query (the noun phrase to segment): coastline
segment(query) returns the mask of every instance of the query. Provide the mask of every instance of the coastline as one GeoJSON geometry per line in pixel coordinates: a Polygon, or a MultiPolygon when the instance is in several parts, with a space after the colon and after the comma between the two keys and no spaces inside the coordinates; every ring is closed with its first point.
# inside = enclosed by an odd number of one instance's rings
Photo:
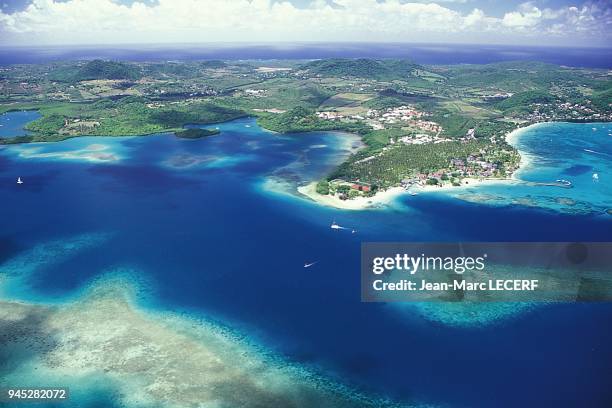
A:
{"type": "Polygon", "coordinates": [[[358,197],[346,200],[342,200],[335,196],[326,195],[322,195],[316,192],[316,180],[306,185],[298,187],[298,193],[318,204],[330,207],[347,210],[363,210],[383,207],[388,205],[398,197],[408,193],[408,190],[421,193],[459,191],[465,188],[476,187],[486,185],[505,183],[518,183],[523,181],[517,175],[529,167],[533,161],[533,156],[526,152],[519,149],[518,144],[521,136],[528,130],[537,126],[543,125],[545,123],[537,123],[526,126],[517,128],[506,135],[505,139],[507,143],[516,149],[521,156],[519,166],[515,172],[509,177],[505,178],[477,178],[471,177],[462,179],[462,184],[459,186],[454,186],[450,184],[442,185],[424,185],[416,186],[406,189],[398,186],[382,191],[377,192],[373,197],[358,197]]]}
{"type": "Polygon", "coordinates": [[[302,195],[321,205],[347,210],[361,210],[375,208],[388,205],[396,198],[406,192],[402,187],[394,187],[377,193],[371,197],[357,197],[352,199],[342,200],[336,196],[326,195],[322,195],[316,192],[316,188],[317,182],[315,181],[306,185],[298,187],[297,191],[302,195]]]}
{"type": "Polygon", "coordinates": [[[505,139],[507,143],[513,147],[519,152],[520,158],[519,166],[509,179],[512,180],[520,180],[517,175],[530,167],[533,161],[534,156],[524,151],[519,148],[519,144],[520,138],[526,131],[545,124],[552,123],[563,123],[561,122],[541,122],[518,128],[507,134],[505,139]]]}

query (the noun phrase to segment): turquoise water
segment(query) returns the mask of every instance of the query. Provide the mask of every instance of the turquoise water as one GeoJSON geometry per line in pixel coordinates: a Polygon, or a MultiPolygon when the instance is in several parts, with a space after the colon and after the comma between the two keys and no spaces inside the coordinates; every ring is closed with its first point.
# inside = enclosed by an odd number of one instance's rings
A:
{"type": "MultiPolygon", "coordinates": [[[[357,212],[328,209],[289,194],[297,185],[324,175],[359,142],[347,134],[325,132],[282,136],[260,129],[250,117],[219,125],[221,135],[197,140],[180,140],[171,135],[116,138],[77,138],[55,143],[0,147],[0,198],[3,220],[0,232],[0,270],[12,278],[3,289],[3,297],[60,304],[73,299],[93,282],[103,280],[108,271],[125,270],[130,281],[147,284],[149,296],[141,299],[142,307],[216,320],[275,356],[370,395],[380,395],[401,401],[457,406],[597,406],[610,396],[607,378],[612,357],[612,304],[506,305],[404,305],[366,304],[360,302],[359,258],[361,241],[612,241],[612,217],[601,212],[609,199],[609,161],[600,154],[582,154],[578,146],[602,153],[609,152],[608,136],[590,128],[609,125],[558,125],[562,135],[538,149],[537,140],[550,132],[539,126],[537,137],[526,133],[520,141],[546,164],[520,175],[531,182],[562,178],[573,181],[574,189],[525,185],[485,186],[473,192],[502,197],[491,204],[457,199],[440,193],[403,196],[387,208],[357,212]],[[580,202],[581,211],[510,204],[517,197],[531,196],[540,205],[566,196],[580,202]],[[329,229],[331,221],[357,229],[356,235],[329,229]],[[304,270],[303,263],[314,261],[316,266],[304,270]],[[597,184],[591,174],[596,171],[601,175],[597,184]]],[[[87,398],[108,398],[97,390],[87,398]]]]}
{"type": "Polygon", "coordinates": [[[451,194],[457,197],[497,205],[515,204],[552,209],[568,213],[599,214],[612,207],[612,126],[608,123],[583,124],[573,123],[547,123],[533,126],[523,131],[515,146],[527,156],[528,162],[518,173],[517,178],[521,181],[461,189],[451,194]],[[573,184],[571,188],[541,185],[558,180],[567,180],[573,184]]]}

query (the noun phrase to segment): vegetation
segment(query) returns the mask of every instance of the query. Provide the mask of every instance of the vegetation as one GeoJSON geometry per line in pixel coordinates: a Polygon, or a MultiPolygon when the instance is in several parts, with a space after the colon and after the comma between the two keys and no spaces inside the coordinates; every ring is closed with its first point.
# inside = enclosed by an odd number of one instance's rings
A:
{"type": "Polygon", "coordinates": [[[219,134],[221,132],[217,129],[192,128],[188,128],[190,129],[186,129],[174,132],[175,136],[180,138],[191,139],[197,139],[210,136],[219,134]]]}
{"type": "Polygon", "coordinates": [[[412,75],[414,70],[422,67],[410,61],[393,59],[380,60],[366,59],[337,59],[332,59],[316,60],[303,65],[300,68],[307,71],[311,74],[326,77],[339,77],[348,76],[380,80],[406,79],[412,75]]]}
{"type": "MultiPolygon", "coordinates": [[[[385,188],[400,184],[403,179],[420,174],[430,174],[443,169],[448,169],[452,158],[466,160],[471,155],[479,155],[481,150],[494,150],[489,141],[481,140],[476,140],[469,143],[453,142],[434,144],[406,145],[402,144],[390,149],[380,152],[376,160],[361,161],[365,158],[370,157],[372,150],[366,149],[358,153],[348,161],[339,166],[328,178],[329,180],[339,178],[347,180],[359,180],[385,188]]],[[[518,160],[518,156],[511,155],[507,157],[500,157],[498,161],[514,163],[518,160]]]]}
{"type": "Polygon", "coordinates": [[[301,107],[296,107],[286,112],[279,114],[262,115],[259,119],[258,123],[262,126],[268,129],[279,132],[300,132],[319,131],[340,130],[359,133],[366,131],[365,125],[355,123],[345,123],[318,119],[312,110],[301,107]]]}
{"type": "Polygon", "coordinates": [[[131,65],[119,62],[98,60],[93,60],[79,67],[74,67],[62,68],[55,70],[50,73],[50,77],[52,80],[68,82],[75,82],[87,80],[103,79],[114,80],[122,79],[129,80],[135,80],[141,77],[140,69],[131,65]]]}
{"type": "Polygon", "coordinates": [[[117,100],[103,99],[93,103],[70,104],[51,106],[41,105],[40,110],[42,117],[26,126],[28,130],[32,132],[32,141],[55,141],[82,135],[122,136],[131,135],[143,135],[168,131],[180,131],[181,127],[187,124],[208,124],[235,119],[247,115],[243,111],[213,104],[208,102],[200,102],[188,104],[179,104],[168,106],[153,106],[144,99],[139,97],[125,97],[117,100]]]}
{"type": "Polygon", "coordinates": [[[330,193],[330,189],[329,182],[326,180],[322,180],[318,182],[316,186],[316,191],[318,194],[327,195],[330,193]]]}
{"type": "Polygon", "coordinates": [[[555,102],[556,98],[546,91],[525,91],[514,95],[496,104],[496,107],[504,111],[516,109],[526,109],[532,104],[545,104],[555,102]]]}

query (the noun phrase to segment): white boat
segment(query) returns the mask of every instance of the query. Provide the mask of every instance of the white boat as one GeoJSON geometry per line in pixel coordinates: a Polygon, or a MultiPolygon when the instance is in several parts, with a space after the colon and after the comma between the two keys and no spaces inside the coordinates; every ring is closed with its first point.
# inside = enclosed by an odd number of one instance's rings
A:
{"type": "Polygon", "coordinates": [[[316,264],[319,261],[314,261],[316,262],[306,263],[304,264],[304,268],[308,268],[316,264]]]}
{"type": "Polygon", "coordinates": [[[17,183],[18,184],[23,184],[23,182],[21,178],[19,177],[18,176],[17,183]]]}
{"type": "Polygon", "coordinates": [[[592,177],[593,181],[597,181],[599,180],[599,176],[598,173],[593,173],[592,177]]]}

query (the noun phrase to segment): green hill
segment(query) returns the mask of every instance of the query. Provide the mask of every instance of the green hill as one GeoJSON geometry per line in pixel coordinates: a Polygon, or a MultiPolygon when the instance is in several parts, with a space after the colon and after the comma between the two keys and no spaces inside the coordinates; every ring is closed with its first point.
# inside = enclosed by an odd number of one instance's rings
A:
{"type": "Polygon", "coordinates": [[[581,84],[592,85],[593,81],[584,73],[578,70],[540,62],[524,61],[511,61],[484,65],[476,64],[463,64],[448,66],[444,72],[451,85],[481,88],[491,87],[511,92],[520,92],[539,89],[549,89],[557,84],[575,85],[578,80],[581,84]]]}
{"type": "Polygon", "coordinates": [[[546,103],[551,103],[556,100],[555,96],[554,96],[547,92],[543,91],[527,91],[518,93],[509,98],[502,101],[496,104],[496,107],[504,111],[520,108],[527,108],[530,104],[537,103],[545,104],[546,103]]]}
{"type": "Polygon", "coordinates": [[[300,66],[300,69],[305,70],[312,74],[327,77],[337,77],[348,76],[373,79],[382,80],[389,80],[406,78],[411,76],[414,69],[422,69],[421,66],[410,61],[406,60],[391,59],[387,60],[363,59],[336,59],[315,60],[300,66]]]}
{"type": "Polygon", "coordinates": [[[135,66],[113,61],[94,60],[84,65],[79,71],[78,74],[79,80],[98,79],[127,79],[134,80],[140,78],[141,74],[139,69],[135,66]]]}
{"type": "Polygon", "coordinates": [[[63,82],[76,82],[85,80],[104,79],[111,79],[134,80],[139,79],[142,75],[140,69],[136,66],[114,61],[93,60],[79,67],[61,67],[56,69],[50,73],[50,79],[63,82]]]}
{"type": "Polygon", "coordinates": [[[594,93],[591,98],[593,105],[602,110],[611,109],[612,105],[612,88],[599,92],[594,93]]]}

